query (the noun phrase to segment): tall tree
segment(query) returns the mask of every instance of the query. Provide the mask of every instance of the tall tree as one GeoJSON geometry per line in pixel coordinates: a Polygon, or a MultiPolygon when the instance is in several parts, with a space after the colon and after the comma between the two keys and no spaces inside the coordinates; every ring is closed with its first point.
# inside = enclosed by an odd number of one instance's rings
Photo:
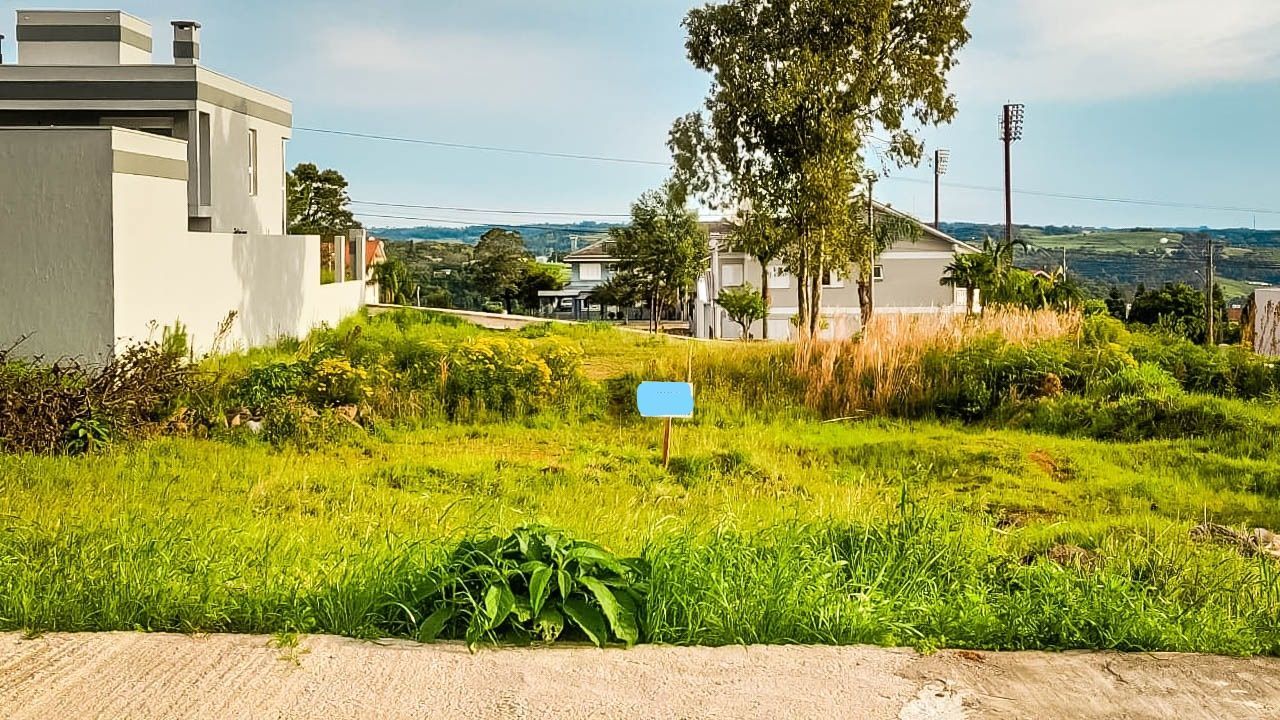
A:
{"type": "Polygon", "coordinates": [[[518,281],[518,298],[523,308],[527,311],[537,308],[541,300],[539,291],[559,291],[566,285],[565,273],[560,266],[549,264],[539,263],[532,260],[526,260],[524,264],[524,270],[518,281]]]}
{"type": "Polygon", "coordinates": [[[348,183],[339,171],[331,169],[321,170],[313,163],[301,163],[286,176],[288,228],[289,234],[312,235],[345,235],[349,229],[362,227],[349,208],[350,198],[347,192],[348,183]]]}
{"type": "MultiPolygon", "coordinates": [[[[799,282],[802,327],[815,333],[820,319],[822,278],[834,263],[847,263],[833,247],[842,244],[852,219],[851,204],[863,173],[861,149],[868,133],[878,127],[891,136],[886,158],[899,164],[916,164],[924,151],[913,126],[948,122],[956,113],[956,102],[945,86],[947,77],[969,35],[965,26],[970,0],[728,0],[692,10],[685,19],[688,55],[694,66],[712,74],[711,90],[702,109],[675,122],[670,140],[678,175],[714,205],[732,198],[776,206],[795,236],[785,258],[799,282]]],[[[866,269],[876,247],[870,236],[856,246],[855,264],[866,269]]]]}
{"type": "Polygon", "coordinates": [[[907,241],[914,242],[920,237],[920,226],[916,221],[889,208],[872,204],[869,209],[867,195],[854,199],[850,223],[848,259],[846,264],[851,265],[857,276],[857,289],[861,314],[864,324],[873,317],[875,305],[873,287],[875,261],[894,244],[907,241]]]}
{"type": "Polygon", "coordinates": [[[641,288],[652,313],[651,331],[658,332],[664,311],[668,306],[679,301],[694,285],[698,276],[707,269],[709,248],[707,234],[699,224],[697,214],[686,207],[687,196],[683,188],[675,181],[667,181],[660,190],[646,192],[632,207],[630,225],[612,230],[619,270],[632,276],[641,288]]]}
{"type": "Polygon", "coordinates": [[[476,288],[490,297],[500,299],[507,312],[512,311],[512,302],[519,294],[521,282],[532,258],[526,249],[521,234],[517,232],[498,228],[493,228],[484,233],[478,241],[475,247],[470,273],[476,288]]]}

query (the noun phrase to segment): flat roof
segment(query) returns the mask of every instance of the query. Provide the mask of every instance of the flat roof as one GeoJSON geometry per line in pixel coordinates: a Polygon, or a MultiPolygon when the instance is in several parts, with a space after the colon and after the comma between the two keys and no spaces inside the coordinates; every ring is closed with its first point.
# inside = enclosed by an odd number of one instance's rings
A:
{"type": "Polygon", "coordinates": [[[287,127],[292,127],[292,104],[289,100],[199,65],[163,65],[51,66],[19,65],[0,65],[0,110],[33,111],[100,110],[123,111],[170,110],[193,110],[198,102],[207,102],[287,127]]]}

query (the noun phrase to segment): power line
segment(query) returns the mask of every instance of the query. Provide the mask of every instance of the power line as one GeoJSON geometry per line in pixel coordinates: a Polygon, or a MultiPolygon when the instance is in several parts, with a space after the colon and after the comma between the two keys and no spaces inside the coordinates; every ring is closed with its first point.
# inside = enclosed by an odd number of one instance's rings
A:
{"type": "Polygon", "coordinates": [[[487,209],[403,203],[379,202],[372,201],[352,200],[353,204],[379,207],[425,209],[430,210],[441,210],[468,213],[517,215],[563,216],[576,217],[605,217],[630,218],[630,213],[600,213],[581,211],[533,211],[502,209],[487,209]]]}
{"type": "MultiPolygon", "coordinates": [[[[1123,198],[1033,190],[1025,190],[1014,189],[1013,194],[1073,200],[1174,208],[1208,210],[1230,212],[1241,212],[1280,215],[1280,209],[1272,209],[1225,206],[1131,198],[1123,198]]],[[[1004,192],[1000,187],[950,182],[943,182],[942,186],[960,189],[990,192],[1004,192]]],[[[927,184],[932,184],[932,179],[895,176],[886,176],[883,180],[927,184]]]]}
{"type": "MultiPolygon", "coordinates": [[[[322,128],[294,127],[299,131],[363,139],[414,144],[452,149],[478,151],[540,157],[663,167],[670,167],[670,162],[589,154],[546,151],[518,148],[460,143],[419,138],[413,138],[322,128]]],[[[1104,196],[1038,190],[1014,189],[1013,194],[1060,199],[1156,207],[1280,215],[1280,209],[1258,208],[1104,196]]],[[[1003,187],[952,182],[942,182],[943,187],[986,192],[1005,192],[1003,187]]],[[[931,179],[887,175],[881,179],[889,181],[932,184],[931,179]]],[[[869,139],[885,144],[892,142],[871,134],[869,139]]],[[[567,215],[571,213],[544,213],[567,215]]],[[[879,156],[879,150],[872,149],[879,156]]]]}
{"type": "Polygon", "coordinates": [[[658,161],[574,153],[567,153],[516,148],[447,142],[418,138],[409,138],[320,128],[294,127],[293,129],[299,131],[357,138],[414,144],[453,149],[479,151],[519,155],[640,165],[670,167],[671,163],[658,161]]]}

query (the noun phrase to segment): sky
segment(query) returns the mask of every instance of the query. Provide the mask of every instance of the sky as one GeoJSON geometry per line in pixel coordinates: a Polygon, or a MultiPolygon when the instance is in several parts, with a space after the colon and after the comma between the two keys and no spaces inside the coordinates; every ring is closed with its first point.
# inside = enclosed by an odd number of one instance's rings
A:
{"type": "MultiPolygon", "coordinates": [[[[682,17],[696,2],[669,0],[372,0],[357,3],[323,0],[127,0],[120,8],[152,23],[158,62],[169,61],[170,19],[201,21],[203,64],[293,100],[295,131],[288,150],[290,163],[311,162],[343,172],[355,201],[487,210],[491,212],[357,205],[367,226],[561,222],[590,218],[616,221],[642,191],[658,186],[666,175],[666,134],[674,118],[700,108],[710,80],[685,60],[682,17]],[[601,162],[446,148],[315,133],[302,127],[456,143],[643,160],[659,164],[601,162]]],[[[1003,102],[1026,104],[1025,138],[1014,146],[1014,190],[1236,208],[1231,211],[1015,195],[1014,212],[1017,223],[1101,226],[1191,226],[1280,228],[1280,42],[1280,1],[1259,0],[975,0],[968,26],[973,36],[950,79],[961,110],[952,125],[920,129],[925,145],[952,151],[941,199],[943,221],[1003,222],[1003,193],[955,186],[999,187],[1004,180],[997,122],[1003,102]]],[[[889,167],[877,189],[878,197],[907,212],[932,217],[931,169],[889,167]]],[[[14,14],[0,16],[7,57],[12,58],[14,14]]],[[[54,6],[99,8],[108,3],[58,0],[54,6]]],[[[878,165],[873,142],[867,157],[878,165]]]]}

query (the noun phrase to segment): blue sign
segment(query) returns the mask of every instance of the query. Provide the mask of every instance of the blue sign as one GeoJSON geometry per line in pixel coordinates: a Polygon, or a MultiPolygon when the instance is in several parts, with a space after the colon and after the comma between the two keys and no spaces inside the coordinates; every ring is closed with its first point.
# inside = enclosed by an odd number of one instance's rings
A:
{"type": "Polygon", "coordinates": [[[658,417],[691,418],[694,410],[693,387],[691,383],[671,382],[649,382],[641,382],[636,392],[637,404],[640,415],[644,417],[658,417]]]}

